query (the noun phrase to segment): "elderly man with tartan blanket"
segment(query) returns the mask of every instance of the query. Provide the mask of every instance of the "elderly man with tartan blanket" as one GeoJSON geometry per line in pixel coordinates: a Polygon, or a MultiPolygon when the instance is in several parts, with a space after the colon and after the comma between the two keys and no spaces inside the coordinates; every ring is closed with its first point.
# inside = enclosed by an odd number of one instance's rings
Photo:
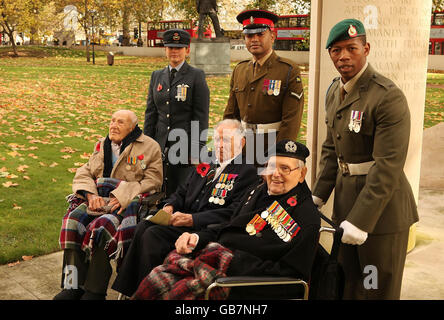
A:
{"type": "Polygon", "coordinates": [[[132,238],[137,221],[137,214],[141,199],[144,195],[159,192],[163,183],[162,163],[160,147],[153,139],[144,135],[137,124],[137,116],[130,110],[119,110],[112,115],[108,136],[97,143],[94,152],[87,163],[77,170],[73,183],[73,194],[68,200],[70,205],[63,219],[60,237],[60,246],[64,250],[62,280],[62,291],[53,298],[57,300],[88,300],[105,299],[108,283],[112,273],[109,257],[122,255],[132,238]]]}
{"type": "MultiPolygon", "coordinates": [[[[175,244],[176,249],[169,254],[162,265],[155,268],[142,280],[132,299],[202,299],[206,289],[216,278],[227,276],[272,276],[295,277],[308,281],[318,244],[320,217],[312,199],[311,193],[305,181],[306,171],[305,160],[309,153],[308,149],[302,144],[291,140],[281,140],[271,151],[266,169],[263,173],[265,182],[260,182],[248,191],[233,214],[230,221],[218,226],[211,226],[193,233],[184,232],[177,240],[175,244]]],[[[299,293],[292,285],[285,288],[278,286],[273,288],[261,289],[218,288],[211,292],[210,299],[233,299],[254,298],[259,299],[284,298],[299,293]]]]}

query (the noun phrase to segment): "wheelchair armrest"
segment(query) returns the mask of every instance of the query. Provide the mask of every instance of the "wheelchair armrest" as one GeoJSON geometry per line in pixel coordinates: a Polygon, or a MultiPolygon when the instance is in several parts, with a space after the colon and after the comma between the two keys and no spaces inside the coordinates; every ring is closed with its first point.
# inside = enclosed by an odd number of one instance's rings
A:
{"type": "Polygon", "coordinates": [[[298,284],[304,286],[304,300],[308,300],[308,284],[305,280],[295,278],[287,277],[266,277],[234,276],[232,277],[224,277],[216,279],[207,289],[205,295],[205,300],[209,300],[209,295],[212,289],[216,287],[238,287],[253,286],[276,285],[291,285],[298,284]]]}

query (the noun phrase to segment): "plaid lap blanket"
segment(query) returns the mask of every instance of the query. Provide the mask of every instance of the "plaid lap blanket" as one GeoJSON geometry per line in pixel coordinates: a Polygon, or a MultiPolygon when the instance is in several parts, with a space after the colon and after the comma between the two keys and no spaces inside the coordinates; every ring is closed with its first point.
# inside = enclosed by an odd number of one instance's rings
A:
{"type": "MultiPolygon", "coordinates": [[[[75,195],[71,195],[67,197],[69,205],[67,212],[63,218],[59,242],[62,249],[80,249],[86,252],[88,259],[96,247],[104,245],[105,250],[110,257],[116,259],[122,258],[128,248],[133,236],[137,222],[137,214],[142,196],[135,197],[126,209],[119,215],[117,214],[118,210],[98,217],[87,214],[87,204],[85,200],[75,195]]],[[[99,178],[96,182],[98,194],[103,197],[109,197],[109,193],[119,185],[120,180],[112,178],[99,178]]]]}
{"type": "MultiPolygon", "coordinates": [[[[150,274],[142,281],[132,299],[137,300],[203,300],[205,291],[210,284],[214,282],[217,278],[226,276],[226,272],[233,257],[232,251],[215,242],[208,244],[205,248],[198,252],[194,258],[178,254],[175,249],[166,258],[163,265],[158,266],[152,270],[150,274]]],[[[227,299],[230,288],[216,288],[210,292],[210,299],[217,300],[227,299]]]]}

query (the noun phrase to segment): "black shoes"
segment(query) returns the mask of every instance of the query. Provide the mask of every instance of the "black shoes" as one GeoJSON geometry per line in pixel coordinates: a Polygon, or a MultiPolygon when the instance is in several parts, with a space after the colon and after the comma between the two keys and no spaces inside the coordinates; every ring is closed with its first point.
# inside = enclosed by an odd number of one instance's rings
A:
{"type": "Polygon", "coordinates": [[[80,300],[83,295],[84,295],[85,291],[82,289],[63,289],[62,291],[55,296],[54,296],[53,300],[80,300]]]}
{"type": "Polygon", "coordinates": [[[89,291],[85,291],[82,289],[63,289],[62,291],[55,296],[54,296],[53,300],[105,300],[106,298],[106,294],[101,294],[93,293],[89,291]]]}

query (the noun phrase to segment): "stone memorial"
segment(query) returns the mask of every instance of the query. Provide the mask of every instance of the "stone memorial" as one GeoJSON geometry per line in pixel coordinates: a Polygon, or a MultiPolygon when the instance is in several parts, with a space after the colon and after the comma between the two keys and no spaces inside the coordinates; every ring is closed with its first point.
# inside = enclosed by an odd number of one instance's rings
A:
{"type": "Polygon", "coordinates": [[[198,39],[193,39],[191,43],[190,64],[197,68],[204,70],[206,75],[222,75],[231,74],[230,61],[230,39],[223,37],[223,33],[220,27],[217,15],[217,5],[216,0],[196,0],[196,8],[199,14],[198,39]],[[216,37],[209,39],[203,37],[204,29],[204,21],[207,16],[211,17],[216,37]]]}

